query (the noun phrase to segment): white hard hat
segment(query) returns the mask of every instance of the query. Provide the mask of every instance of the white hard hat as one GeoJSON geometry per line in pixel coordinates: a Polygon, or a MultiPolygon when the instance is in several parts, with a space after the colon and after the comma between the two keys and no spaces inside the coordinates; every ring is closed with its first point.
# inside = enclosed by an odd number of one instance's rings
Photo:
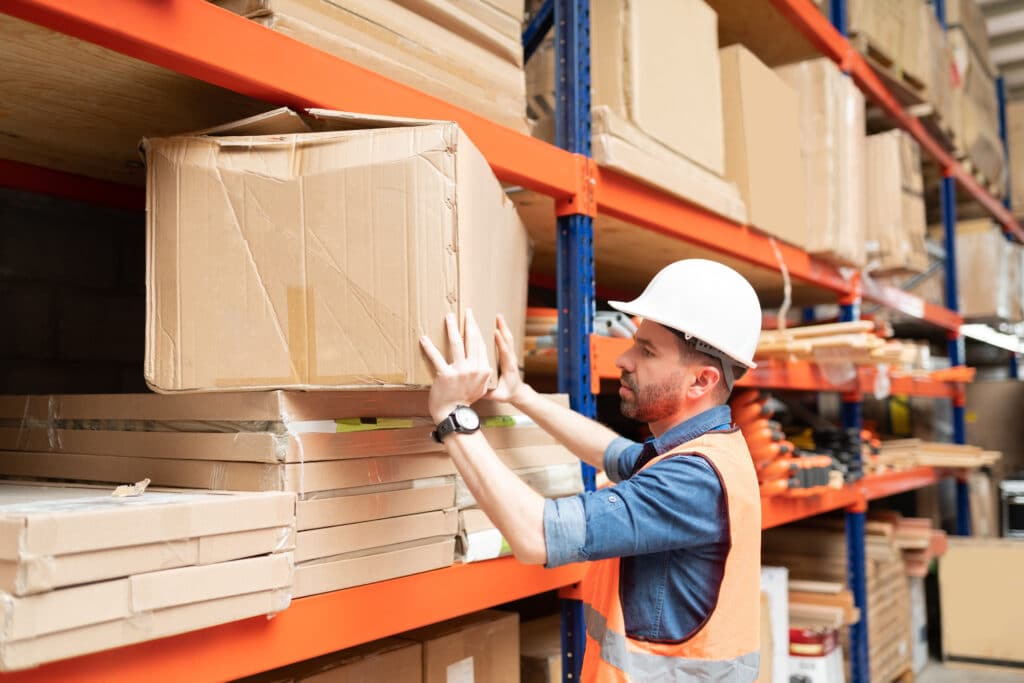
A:
{"type": "MultiPolygon", "coordinates": [[[[728,266],[707,259],[687,259],[672,263],[656,274],[639,297],[629,302],[609,301],[610,306],[621,312],[655,322],[684,334],[687,339],[693,339],[699,349],[747,368],[755,368],[754,357],[762,324],[761,309],[756,292],[744,277],[728,266]]],[[[725,368],[726,372],[731,376],[731,368],[725,368]]]]}

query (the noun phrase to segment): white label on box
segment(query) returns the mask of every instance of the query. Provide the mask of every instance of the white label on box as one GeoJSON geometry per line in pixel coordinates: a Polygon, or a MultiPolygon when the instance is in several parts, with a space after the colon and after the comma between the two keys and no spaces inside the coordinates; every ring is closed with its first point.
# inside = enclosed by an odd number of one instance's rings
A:
{"type": "Polygon", "coordinates": [[[451,664],[447,667],[446,676],[446,683],[474,683],[474,673],[473,658],[472,656],[451,664]]]}

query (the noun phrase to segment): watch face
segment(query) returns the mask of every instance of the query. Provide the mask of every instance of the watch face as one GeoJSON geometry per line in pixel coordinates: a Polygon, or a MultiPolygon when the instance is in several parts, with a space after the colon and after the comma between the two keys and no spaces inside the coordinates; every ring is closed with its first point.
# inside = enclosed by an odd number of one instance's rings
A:
{"type": "Polygon", "coordinates": [[[471,408],[464,406],[460,406],[453,412],[453,416],[459,428],[472,431],[478,429],[480,425],[480,420],[478,415],[471,408]]]}

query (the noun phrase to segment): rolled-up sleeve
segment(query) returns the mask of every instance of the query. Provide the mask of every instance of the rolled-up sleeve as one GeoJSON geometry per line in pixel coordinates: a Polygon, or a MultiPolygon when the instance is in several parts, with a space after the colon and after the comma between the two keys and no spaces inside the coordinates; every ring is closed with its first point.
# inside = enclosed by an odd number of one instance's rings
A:
{"type": "Polygon", "coordinates": [[[546,500],[543,520],[547,558],[546,567],[554,567],[585,560],[582,549],[586,539],[586,524],[582,496],[546,500]]]}
{"type": "Polygon", "coordinates": [[[642,451],[642,445],[625,437],[619,436],[614,439],[605,450],[603,457],[603,468],[610,481],[617,483],[621,482],[633,468],[642,451]]]}
{"type": "Polygon", "coordinates": [[[726,542],[729,534],[725,496],[718,474],[704,458],[697,456],[677,456],[665,460],[645,469],[618,485],[574,497],[545,501],[544,527],[547,550],[547,566],[552,567],[573,562],[630,556],[726,542]]]}

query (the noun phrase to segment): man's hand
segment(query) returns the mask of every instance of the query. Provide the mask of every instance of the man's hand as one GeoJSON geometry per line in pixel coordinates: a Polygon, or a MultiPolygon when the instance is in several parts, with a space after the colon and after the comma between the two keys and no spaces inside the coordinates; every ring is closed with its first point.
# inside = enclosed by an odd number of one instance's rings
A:
{"type": "Polygon", "coordinates": [[[429,338],[423,335],[420,340],[423,350],[438,372],[429,394],[428,407],[435,422],[441,422],[459,405],[470,405],[487,394],[487,385],[492,373],[480,330],[471,311],[466,309],[465,335],[460,334],[455,314],[446,315],[446,325],[452,356],[450,365],[429,338]]]}
{"type": "Polygon", "coordinates": [[[522,381],[519,370],[517,357],[515,351],[514,338],[503,316],[499,314],[497,318],[497,324],[495,332],[495,340],[498,348],[500,372],[498,386],[487,394],[487,398],[498,401],[508,402],[515,405],[517,401],[529,387],[522,381]]]}

